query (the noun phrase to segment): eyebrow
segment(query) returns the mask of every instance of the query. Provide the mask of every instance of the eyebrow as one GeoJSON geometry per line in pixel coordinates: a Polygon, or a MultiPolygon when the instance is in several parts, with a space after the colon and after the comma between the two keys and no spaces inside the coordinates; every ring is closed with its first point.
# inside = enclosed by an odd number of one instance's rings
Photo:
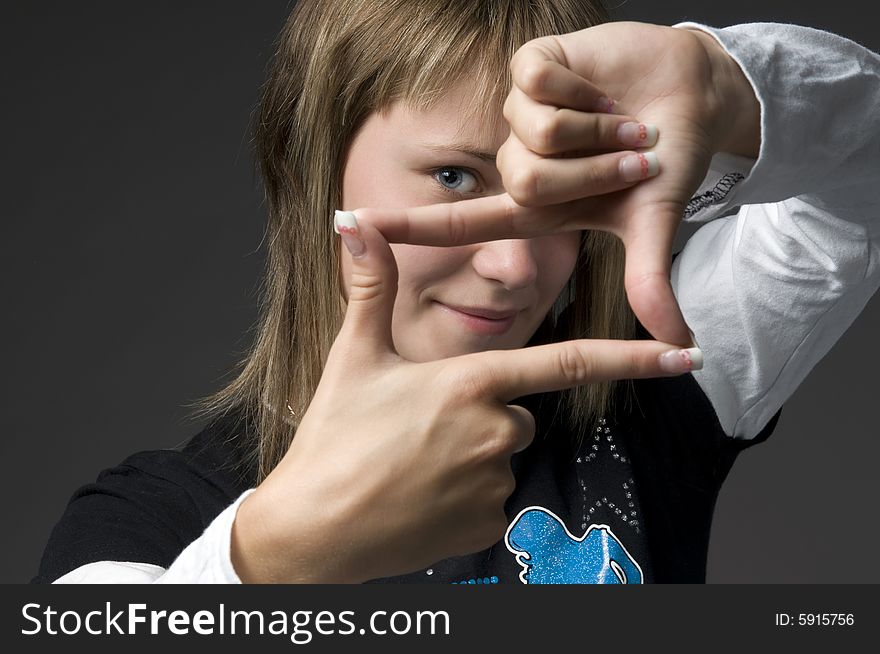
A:
{"type": "Polygon", "coordinates": [[[418,143],[419,146],[432,151],[441,152],[459,152],[482,160],[494,164],[497,156],[493,153],[481,150],[476,146],[470,143],[465,142],[459,143],[455,142],[453,143],[440,144],[424,143],[418,143]]]}

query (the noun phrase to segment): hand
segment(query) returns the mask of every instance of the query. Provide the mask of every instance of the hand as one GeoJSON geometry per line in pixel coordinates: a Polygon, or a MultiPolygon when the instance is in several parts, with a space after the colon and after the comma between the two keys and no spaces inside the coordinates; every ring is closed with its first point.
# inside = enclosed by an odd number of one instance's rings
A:
{"type": "Polygon", "coordinates": [[[713,153],[723,151],[755,157],[760,143],[760,109],[751,87],[739,67],[711,36],[700,31],[632,23],[611,23],[561,36],[546,37],[526,43],[513,57],[511,66],[514,84],[503,110],[512,132],[497,154],[497,163],[508,193],[471,200],[388,211],[358,210],[359,218],[378,227],[389,241],[440,246],[460,245],[494,239],[531,238],[567,230],[602,229],[621,237],[627,252],[625,288],[635,315],[657,340],[688,346],[692,342],[669,282],[672,243],[686,205],[705,176],[713,153]],[[660,128],[654,152],[659,160],[659,175],[640,181],[625,181],[620,162],[643,151],[619,140],[619,126],[635,121],[634,116],[660,128]],[[605,97],[615,98],[613,114],[600,112],[608,107],[605,97]]]}
{"type": "Polygon", "coordinates": [[[625,287],[633,312],[655,338],[672,343],[690,344],[691,339],[669,283],[672,243],[688,202],[707,173],[712,154],[722,150],[756,157],[760,139],[758,102],[742,71],[711,35],[698,31],[627,22],[605,24],[569,34],[538,39],[525,44],[511,59],[513,86],[503,110],[512,132],[498,154],[498,166],[508,192],[518,204],[535,207],[609,193],[577,207],[585,213],[579,225],[611,231],[623,240],[627,252],[625,287]],[[660,174],[648,180],[648,161],[634,151],[620,153],[620,149],[652,146],[659,129],[654,150],[660,174]],[[642,181],[634,185],[623,178],[627,158],[644,163],[642,181]],[[649,138],[632,140],[640,132],[649,138]]]}
{"type": "Polygon", "coordinates": [[[510,402],[521,396],[564,389],[593,381],[670,375],[688,371],[687,359],[676,347],[655,341],[573,341],[517,350],[489,351],[424,363],[408,362],[395,351],[391,325],[397,286],[397,267],[389,244],[376,228],[364,222],[345,238],[360,239],[366,253],[353,257],[352,284],[344,323],[330,352],[318,387],[284,459],[240,507],[233,530],[231,559],[243,581],[283,581],[357,582],[415,571],[442,559],[483,549],[501,540],[507,526],[504,503],[515,487],[509,458],[529,445],[535,433],[535,418],[525,409],[510,402]]]}

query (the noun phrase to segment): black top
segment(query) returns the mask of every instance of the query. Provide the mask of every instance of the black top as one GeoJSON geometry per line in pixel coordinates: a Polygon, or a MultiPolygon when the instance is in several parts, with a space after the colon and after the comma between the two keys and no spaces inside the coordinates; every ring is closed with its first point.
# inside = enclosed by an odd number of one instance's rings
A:
{"type": "MultiPolygon", "coordinates": [[[[778,421],[778,412],[756,439],[747,441],[726,437],[709,402],[691,375],[634,381],[635,399],[629,410],[610,417],[579,446],[559,424],[549,420],[529,397],[519,403],[536,412],[537,434],[531,446],[511,458],[518,485],[505,506],[510,524],[504,539],[486,551],[436,562],[430,568],[401,576],[379,579],[370,583],[573,583],[704,582],[711,520],[719,489],[739,451],[768,437],[778,421]]],[[[247,489],[255,485],[256,469],[244,456],[243,431],[231,415],[210,424],[181,449],[141,452],[100,473],[96,481],[75,492],[61,520],[54,528],[33,583],[48,583],[86,563],[101,561],[138,561],[167,568],[187,545],[200,536],[213,519],[247,489]]]]}

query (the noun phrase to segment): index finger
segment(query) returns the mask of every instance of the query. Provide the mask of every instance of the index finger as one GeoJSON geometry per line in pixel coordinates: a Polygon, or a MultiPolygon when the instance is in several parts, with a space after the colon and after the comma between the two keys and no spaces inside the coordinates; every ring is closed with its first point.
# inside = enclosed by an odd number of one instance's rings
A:
{"type": "Polygon", "coordinates": [[[556,36],[545,36],[526,43],[517,50],[511,59],[510,68],[513,83],[533,100],[546,104],[589,112],[611,113],[614,109],[614,101],[606,96],[602,90],[566,66],[567,56],[562,45],[563,40],[556,36]]]}
{"type": "Polygon", "coordinates": [[[623,379],[635,379],[676,375],[702,368],[702,352],[697,348],[682,348],[662,342],[646,340],[628,340],[581,339],[514,350],[502,350],[477,353],[462,357],[478,363],[480,369],[486,371],[490,393],[505,404],[521,396],[567,389],[593,382],[623,379]]]}
{"type": "Polygon", "coordinates": [[[364,221],[377,227],[388,242],[436,246],[457,246],[493,240],[534,238],[563,231],[573,231],[586,228],[578,224],[577,217],[583,224],[583,216],[588,212],[587,201],[593,198],[581,199],[555,205],[540,207],[525,207],[516,203],[508,193],[467,200],[401,208],[361,208],[354,210],[358,221],[364,221]]]}

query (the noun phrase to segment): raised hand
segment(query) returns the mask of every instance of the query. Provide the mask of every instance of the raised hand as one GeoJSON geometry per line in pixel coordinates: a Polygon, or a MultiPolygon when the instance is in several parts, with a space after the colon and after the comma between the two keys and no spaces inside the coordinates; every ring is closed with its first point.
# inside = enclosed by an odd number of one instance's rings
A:
{"type": "Polygon", "coordinates": [[[654,337],[671,343],[690,344],[687,329],[669,284],[671,246],[685,207],[707,172],[712,155],[720,150],[757,157],[759,141],[758,103],[741,70],[711,36],[701,31],[619,21],[569,34],[538,39],[524,45],[511,60],[513,86],[504,109],[511,128],[510,137],[499,152],[498,163],[507,190],[519,205],[542,206],[610,192],[599,202],[581,207],[590,213],[585,222],[592,227],[613,232],[623,240],[627,253],[625,284],[632,310],[654,337]],[[654,146],[650,154],[633,149],[654,146]]]}
{"type": "Polygon", "coordinates": [[[391,329],[397,285],[397,266],[387,241],[373,225],[352,223],[339,229],[353,256],[352,280],[345,320],[327,360],[320,384],[284,459],[239,509],[232,537],[232,560],[244,581],[288,581],[355,582],[414,571],[442,559],[481,550],[502,539],[507,523],[503,505],[515,486],[509,462],[512,454],[529,446],[535,432],[535,417],[513,401],[526,395],[563,389],[593,381],[678,374],[699,367],[698,355],[657,341],[573,341],[517,350],[488,351],[422,363],[409,362],[396,352],[391,329]]]}
{"type": "Polygon", "coordinates": [[[503,109],[512,131],[496,156],[507,194],[478,199],[389,211],[357,210],[358,218],[378,227],[389,241],[429,245],[460,245],[501,238],[530,238],[568,230],[599,229],[612,232],[623,240],[627,253],[625,283],[629,301],[637,317],[657,340],[688,346],[692,342],[669,283],[671,247],[686,205],[706,173],[713,153],[723,151],[755,157],[760,143],[759,105],[740,68],[710,36],[700,31],[634,23],[612,23],[561,36],[546,37],[526,43],[510,61],[514,84],[503,109]]]}

